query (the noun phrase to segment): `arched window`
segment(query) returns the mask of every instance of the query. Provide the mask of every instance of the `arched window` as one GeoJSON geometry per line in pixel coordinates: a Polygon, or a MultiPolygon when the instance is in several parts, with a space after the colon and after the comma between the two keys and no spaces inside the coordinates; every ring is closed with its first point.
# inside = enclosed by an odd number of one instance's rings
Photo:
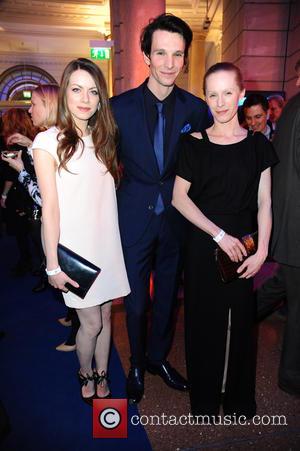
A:
{"type": "Polygon", "coordinates": [[[56,80],[47,72],[35,66],[29,65],[19,65],[9,68],[0,75],[0,102],[15,101],[20,101],[25,100],[24,91],[31,91],[41,84],[53,83],[57,84],[56,80]]]}

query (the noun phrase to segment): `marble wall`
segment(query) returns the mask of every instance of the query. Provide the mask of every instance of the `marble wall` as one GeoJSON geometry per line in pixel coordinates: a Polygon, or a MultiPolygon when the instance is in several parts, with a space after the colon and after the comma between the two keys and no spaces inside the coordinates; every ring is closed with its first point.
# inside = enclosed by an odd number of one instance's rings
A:
{"type": "MultiPolygon", "coordinates": [[[[217,0],[210,1],[209,16],[212,20],[208,34],[196,33],[190,54],[190,62],[187,70],[182,73],[178,80],[179,85],[197,95],[202,95],[201,85],[204,71],[211,65],[220,60],[228,60],[237,64],[243,71],[247,89],[256,90],[285,90],[288,98],[297,92],[294,68],[296,61],[300,59],[300,0],[217,0]]],[[[89,57],[89,39],[99,39],[99,33],[81,30],[77,32],[61,28],[51,32],[49,27],[38,26],[32,27],[22,21],[22,28],[19,23],[10,23],[9,29],[1,30],[0,49],[0,73],[15,65],[32,65],[42,68],[59,82],[63,69],[71,59],[82,56],[89,57]]],[[[98,62],[107,80],[112,80],[110,92],[118,93],[136,86],[143,81],[148,74],[148,70],[143,60],[139,45],[140,32],[150,19],[166,10],[165,0],[155,0],[151,2],[111,0],[112,32],[115,43],[115,51],[113,62],[114,72],[111,78],[111,65],[106,61],[98,62]]]]}
{"type": "Polygon", "coordinates": [[[299,91],[299,88],[296,88],[295,84],[296,80],[295,66],[296,62],[300,60],[300,0],[295,0],[291,7],[291,13],[290,28],[288,37],[287,56],[285,72],[285,89],[288,97],[290,97],[294,94],[299,91]]]}
{"type": "Polygon", "coordinates": [[[240,67],[244,76],[246,88],[250,90],[279,91],[285,91],[288,98],[297,91],[293,83],[293,67],[300,49],[299,28],[299,1],[275,0],[271,2],[260,0],[223,0],[223,22],[222,61],[232,61],[240,67]],[[296,36],[298,32],[298,40],[296,36]]]}

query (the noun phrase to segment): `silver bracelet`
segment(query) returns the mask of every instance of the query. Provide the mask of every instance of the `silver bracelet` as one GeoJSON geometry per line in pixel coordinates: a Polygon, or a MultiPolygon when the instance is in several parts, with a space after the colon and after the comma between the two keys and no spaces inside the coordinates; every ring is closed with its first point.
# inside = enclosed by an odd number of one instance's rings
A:
{"type": "Polygon", "coordinates": [[[59,265],[58,267],[52,270],[48,270],[46,267],[45,271],[48,276],[51,276],[59,274],[61,271],[61,269],[59,265]]]}
{"type": "Polygon", "coordinates": [[[214,237],[213,236],[213,240],[217,243],[219,243],[223,238],[225,234],[225,231],[221,229],[219,233],[214,237]]]}

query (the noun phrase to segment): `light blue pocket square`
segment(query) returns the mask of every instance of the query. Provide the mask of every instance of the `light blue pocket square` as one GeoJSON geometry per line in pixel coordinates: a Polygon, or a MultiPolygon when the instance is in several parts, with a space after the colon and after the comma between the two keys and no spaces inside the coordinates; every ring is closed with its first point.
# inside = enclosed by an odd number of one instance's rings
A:
{"type": "Polygon", "coordinates": [[[188,133],[191,129],[191,125],[188,123],[181,129],[181,133],[188,133]]]}

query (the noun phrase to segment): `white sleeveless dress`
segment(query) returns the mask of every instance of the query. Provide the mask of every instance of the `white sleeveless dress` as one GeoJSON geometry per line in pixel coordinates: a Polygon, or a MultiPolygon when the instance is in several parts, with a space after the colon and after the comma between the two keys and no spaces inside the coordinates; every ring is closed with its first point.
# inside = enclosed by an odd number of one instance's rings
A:
{"type": "MultiPolygon", "coordinates": [[[[69,172],[63,169],[56,173],[56,179],[60,213],[60,235],[59,242],[101,268],[101,272],[83,300],[71,292],[63,293],[65,304],[70,307],[77,308],[84,308],[99,305],[113,299],[127,295],[130,291],[124,262],[119,230],[115,186],[113,177],[107,170],[105,165],[96,158],[91,135],[82,138],[84,143],[84,150],[80,144],[67,165],[69,172]]],[[[57,136],[59,131],[56,127],[52,127],[46,131],[39,133],[33,142],[32,149],[49,152],[58,164],[57,147],[57,136]]]]}

